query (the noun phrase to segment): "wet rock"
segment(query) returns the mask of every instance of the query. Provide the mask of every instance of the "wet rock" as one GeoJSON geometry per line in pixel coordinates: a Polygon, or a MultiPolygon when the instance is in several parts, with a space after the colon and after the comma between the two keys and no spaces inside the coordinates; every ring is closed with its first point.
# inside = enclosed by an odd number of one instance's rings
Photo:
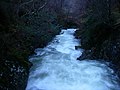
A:
{"type": "Polygon", "coordinates": [[[8,60],[4,60],[4,63],[3,61],[1,62],[0,63],[1,63],[0,68],[0,90],[25,90],[28,77],[29,73],[29,69],[31,65],[28,65],[28,67],[26,67],[22,65],[17,61],[8,60]]]}
{"type": "Polygon", "coordinates": [[[75,46],[75,48],[76,50],[81,48],[81,46],[75,46]]]}

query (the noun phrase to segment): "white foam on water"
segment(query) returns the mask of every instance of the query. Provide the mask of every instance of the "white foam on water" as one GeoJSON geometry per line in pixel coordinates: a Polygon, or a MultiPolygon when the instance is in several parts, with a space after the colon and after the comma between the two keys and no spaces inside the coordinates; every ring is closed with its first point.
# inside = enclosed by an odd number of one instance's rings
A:
{"type": "Polygon", "coordinates": [[[114,74],[114,71],[108,67],[105,63],[100,62],[96,60],[87,60],[81,61],[75,60],[82,54],[82,50],[81,49],[77,50],[75,50],[75,46],[80,45],[79,42],[79,40],[75,39],[73,34],[77,30],[75,29],[68,29],[66,30],[62,30],[60,35],[57,35],[51,43],[46,47],[42,49],[36,49],[36,55],[30,58],[30,60],[33,64],[33,67],[31,68],[27,86],[26,90],[120,90],[119,85],[117,82],[117,78],[114,74]]]}

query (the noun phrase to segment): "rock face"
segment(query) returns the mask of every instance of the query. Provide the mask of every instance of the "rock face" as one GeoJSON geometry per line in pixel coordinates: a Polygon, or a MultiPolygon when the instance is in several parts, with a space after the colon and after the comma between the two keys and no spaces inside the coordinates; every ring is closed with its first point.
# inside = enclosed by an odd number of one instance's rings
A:
{"type": "Polygon", "coordinates": [[[2,72],[0,74],[0,78],[1,82],[0,87],[1,90],[25,90],[26,84],[28,77],[30,65],[29,63],[28,67],[23,66],[23,65],[18,62],[17,63],[17,59],[16,61],[11,61],[13,60],[9,61],[7,60],[5,61],[3,62],[5,63],[1,62],[2,65],[0,65],[0,69],[2,69],[2,72]]]}
{"type": "Polygon", "coordinates": [[[58,35],[60,31],[60,27],[58,24],[56,20],[57,18],[56,14],[51,14],[52,12],[47,11],[47,12],[44,10],[40,10],[40,12],[38,12],[34,11],[37,10],[36,9],[38,6],[42,6],[45,2],[40,0],[35,0],[35,2],[26,2],[29,0],[21,0],[23,1],[17,0],[19,1],[13,0],[0,0],[0,90],[25,90],[29,73],[29,70],[32,64],[28,61],[28,57],[32,54],[33,54],[35,48],[41,47],[41,48],[48,44],[48,42],[50,42],[57,33],[58,35]],[[31,4],[34,4],[36,8],[33,10],[32,8],[31,10],[31,4]],[[19,9],[17,14],[16,9],[19,9]],[[37,12],[36,13],[33,13],[32,11],[33,11],[37,12]],[[28,12],[26,12],[26,10],[31,12],[28,12]],[[22,3],[22,6],[18,6],[21,5],[22,3]],[[26,13],[27,15],[24,14],[26,13]]]}
{"type": "MultiPolygon", "coordinates": [[[[118,36],[116,35],[118,34],[115,34],[113,40],[109,40],[111,41],[107,40],[102,44],[102,47],[100,51],[99,58],[104,58],[102,59],[108,60],[114,64],[116,66],[112,67],[115,68],[116,72],[119,76],[120,78],[120,37],[118,36]]],[[[120,33],[120,32],[116,32],[119,33],[120,33]]]]}
{"type": "MultiPolygon", "coordinates": [[[[84,38],[84,36],[81,32],[83,31],[80,31],[81,35],[79,36],[77,33],[76,36],[77,34],[79,39],[80,38],[82,42],[82,46],[81,47],[85,49],[85,50],[82,55],[78,58],[78,60],[91,59],[103,59],[109,62],[111,62],[111,65],[109,65],[113,68],[114,68],[115,71],[118,75],[120,78],[120,29],[118,28],[114,28],[116,27],[112,28],[112,32],[111,30],[112,33],[108,35],[108,33],[105,34],[104,32],[107,32],[105,31],[109,29],[105,29],[102,33],[102,30],[101,33],[102,34],[91,32],[95,34],[91,40],[87,40],[85,36],[84,38]],[[103,40],[102,42],[98,41],[102,39],[103,40]],[[103,36],[103,35],[107,36],[107,38],[103,36]],[[95,41],[93,40],[96,39],[95,41]],[[101,38],[98,38],[99,37],[101,38]],[[94,43],[95,42],[97,43],[94,43]]],[[[117,26],[118,27],[120,24],[117,26]]],[[[88,36],[87,38],[89,38],[88,36]]]]}
{"type": "Polygon", "coordinates": [[[93,1],[91,0],[88,4],[88,10],[82,19],[81,24],[80,30],[75,33],[77,34],[75,34],[77,38],[81,39],[81,47],[85,50],[82,55],[78,58],[79,60],[88,59],[103,59],[112,63],[110,66],[113,68],[120,78],[120,13],[119,6],[117,5],[119,2],[119,0],[110,0],[112,2],[109,2],[109,0],[106,3],[106,1],[97,0],[93,1]]]}
{"type": "MultiPolygon", "coordinates": [[[[29,55],[33,54],[34,49],[38,47],[43,47],[48,44],[49,41],[52,40],[53,37],[57,34],[58,34],[57,32],[53,34],[46,32],[41,33],[48,36],[46,37],[47,36],[42,36],[39,34],[40,35],[33,38],[35,39],[30,39],[28,40],[27,38],[31,38],[32,37],[24,33],[22,33],[23,34],[25,34],[21,37],[19,36],[22,32],[19,32],[19,35],[17,33],[16,35],[15,33],[16,37],[12,37],[8,35],[7,40],[8,41],[5,41],[6,35],[9,34],[11,35],[11,33],[6,33],[2,35],[4,37],[0,37],[1,42],[2,42],[0,46],[0,56],[1,54],[0,59],[0,90],[25,90],[29,73],[29,70],[32,65],[32,63],[28,61],[28,59],[29,55]],[[34,42],[34,40],[36,40],[41,37],[43,37],[37,41],[34,42]],[[27,36],[28,37],[26,38],[23,36],[27,36]],[[5,42],[1,41],[4,40],[5,42]],[[42,39],[43,38],[45,39],[42,39]],[[39,41],[40,40],[42,41],[39,41]]],[[[32,33],[35,32],[34,29],[32,33]]],[[[59,33],[59,30],[58,31],[59,33]]]]}

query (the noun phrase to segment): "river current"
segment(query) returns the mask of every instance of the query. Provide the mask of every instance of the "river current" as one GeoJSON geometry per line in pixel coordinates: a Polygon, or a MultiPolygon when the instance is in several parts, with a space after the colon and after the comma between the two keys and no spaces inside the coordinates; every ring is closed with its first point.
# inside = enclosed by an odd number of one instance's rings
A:
{"type": "Polygon", "coordinates": [[[117,77],[112,69],[108,67],[109,63],[95,60],[86,60],[78,61],[77,58],[82,54],[83,50],[81,49],[75,50],[75,46],[80,45],[80,41],[76,39],[75,38],[73,34],[75,33],[76,29],[68,29],[66,30],[62,30],[60,34],[61,35],[56,35],[52,42],[51,42],[44,48],[39,48],[35,50],[36,54],[32,56],[31,56],[29,60],[33,63],[33,65],[30,71],[28,82],[26,89],[27,90],[120,90],[119,84],[117,82],[117,77]]]}

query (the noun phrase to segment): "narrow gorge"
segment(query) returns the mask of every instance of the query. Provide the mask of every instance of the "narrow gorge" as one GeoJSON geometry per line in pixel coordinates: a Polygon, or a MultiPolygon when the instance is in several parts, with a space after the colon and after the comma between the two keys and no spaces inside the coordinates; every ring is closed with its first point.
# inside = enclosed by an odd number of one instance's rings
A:
{"type": "Polygon", "coordinates": [[[120,90],[120,0],[0,0],[0,90],[120,90]]]}

